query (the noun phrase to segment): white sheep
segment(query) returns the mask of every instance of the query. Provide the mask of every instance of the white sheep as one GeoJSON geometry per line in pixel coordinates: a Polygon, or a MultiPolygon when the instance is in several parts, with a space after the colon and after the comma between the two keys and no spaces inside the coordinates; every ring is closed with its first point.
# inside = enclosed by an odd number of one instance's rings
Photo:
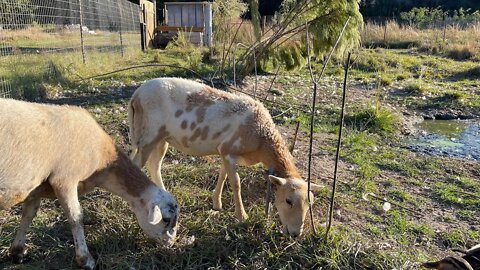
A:
{"type": "Polygon", "coordinates": [[[128,202],[134,212],[141,227],[150,237],[164,244],[171,244],[176,234],[177,226],[178,206],[171,194],[152,183],[148,178],[128,157],[96,122],[86,110],[77,107],[37,104],[5,99],[0,99],[0,209],[6,209],[23,202],[23,209],[21,223],[10,251],[11,256],[20,263],[26,254],[25,244],[26,232],[39,207],[42,197],[56,197],[65,211],[71,226],[75,245],[77,264],[86,269],[94,269],[95,262],[86,245],[82,222],[82,213],[78,196],[91,190],[96,187],[100,187],[120,196],[128,202]]]}
{"type": "MultiPolygon", "coordinates": [[[[218,181],[213,196],[213,208],[218,210],[222,208],[221,195],[227,174],[233,190],[236,217],[240,220],[245,220],[248,216],[243,207],[240,190],[240,180],[236,170],[237,164],[246,165],[261,163],[273,171],[275,176],[268,176],[276,188],[275,204],[284,227],[284,232],[295,236],[302,234],[306,213],[309,207],[307,195],[307,184],[301,177],[296,167],[292,156],[274,124],[270,115],[262,104],[245,95],[237,95],[218,90],[194,81],[176,78],[161,78],[148,81],[138,88],[131,98],[129,106],[129,117],[131,142],[134,148],[131,158],[142,168],[146,163],[155,183],[162,187],[161,164],[169,144],[181,151],[195,156],[220,155],[222,162],[218,181]]],[[[312,190],[318,190],[320,186],[311,184],[312,190]]]]}

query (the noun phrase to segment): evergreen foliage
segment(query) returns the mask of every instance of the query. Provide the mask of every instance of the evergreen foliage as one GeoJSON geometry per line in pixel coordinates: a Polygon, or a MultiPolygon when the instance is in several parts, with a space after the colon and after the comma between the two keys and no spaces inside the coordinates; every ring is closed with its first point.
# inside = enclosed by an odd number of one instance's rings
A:
{"type": "Polygon", "coordinates": [[[401,12],[407,12],[416,7],[436,8],[440,8],[445,11],[459,10],[461,8],[465,9],[480,10],[480,1],[476,0],[361,0],[360,7],[362,14],[366,17],[399,17],[401,12]]]}
{"type": "MultiPolygon", "coordinates": [[[[307,56],[305,40],[305,27],[308,22],[311,41],[312,54],[318,57],[322,57],[332,48],[340,33],[345,22],[350,16],[350,20],[338,45],[336,52],[340,53],[352,47],[358,46],[360,39],[359,29],[363,22],[363,18],[359,11],[359,4],[358,0],[305,0],[301,1],[289,0],[285,0],[282,4],[281,9],[276,17],[276,22],[279,28],[272,36],[266,37],[262,43],[258,44],[253,48],[256,50],[257,59],[263,60],[263,64],[269,60],[275,65],[282,64],[289,70],[295,69],[305,65],[307,56]]],[[[251,63],[252,53],[250,49],[244,57],[246,68],[242,74],[248,73],[252,70],[251,63]]]]}
{"type": "Polygon", "coordinates": [[[454,24],[460,26],[465,26],[475,24],[480,22],[480,10],[472,11],[471,9],[467,9],[461,8],[457,10],[449,11],[445,11],[440,8],[415,7],[411,10],[407,12],[401,12],[400,16],[403,21],[422,29],[429,28],[438,27],[440,23],[443,25],[445,23],[449,25],[454,24]]]}

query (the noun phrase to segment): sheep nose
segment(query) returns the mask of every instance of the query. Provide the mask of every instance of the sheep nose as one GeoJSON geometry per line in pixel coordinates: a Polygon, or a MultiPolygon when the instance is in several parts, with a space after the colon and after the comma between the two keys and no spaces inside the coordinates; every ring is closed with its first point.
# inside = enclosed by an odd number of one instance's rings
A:
{"type": "Polygon", "coordinates": [[[166,217],[162,217],[164,218],[162,219],[165,224],[166,222],[167,226],[170,222],[171,220],[171,218],[166,217]]]}
{"type": "Polygon", "coordinates": [[[177,205],[170,203],[168,204],[169,210],[168,209],[169,213],[173,213],[172,214],[176,212],[176,210],[178,207],[177,205]]]}

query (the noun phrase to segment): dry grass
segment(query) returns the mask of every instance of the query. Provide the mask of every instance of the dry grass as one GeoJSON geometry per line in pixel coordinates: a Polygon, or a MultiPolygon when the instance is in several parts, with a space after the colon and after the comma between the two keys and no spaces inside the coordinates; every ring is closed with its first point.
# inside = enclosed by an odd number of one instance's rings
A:
{"type": "Polygon", "coordinates": [[[467,28],[462,28],[454,26],[447,27],[445,33],[445,42],[443,38],[443,29],[419,29],[415,27],[406,25],[400,25],[393,21],[388,21],[385,26],[373,23],[366,23],[362,31],[362,38],[363,42],[366,47],[382,47],[402,49],[415,47],[419,48],[423,51],[435,54],[442,54],[447,57],[457,60],[480,59],[480,28],[480,24],[473,25],[467,28]]]}
{"type": "MultiPolygon", "coordinates": [[[[27,28],[12,30],[0,30],[0,43],[4,46],[27,47],[41,48],[62,49],[74,47],[80,48],[80,30],[75,28],[71,29],[62,27],[48,26],[32,26],[27,28]]],[[[84,32],[84,46],[106,46],[119,45],[119,33],[115,32],[104,31],[96,30],[95,32],[89,33],[84,32]]],[[[139,43],[138,38],[140,33],[124,32],[122,37],[124,45],[139,43]]]]}

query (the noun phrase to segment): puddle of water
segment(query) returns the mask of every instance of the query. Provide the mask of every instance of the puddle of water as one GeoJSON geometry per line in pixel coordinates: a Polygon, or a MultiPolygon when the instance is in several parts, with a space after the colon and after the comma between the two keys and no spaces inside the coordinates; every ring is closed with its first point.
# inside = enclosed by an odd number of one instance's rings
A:
{"type": "Polygon", "coordinates": [[[409,147],[412,151],[435,155],[467,158],[469,159],[480,160],[480,122],[476,121],[442,120],[427,120],[416,125],[417,128],[422,130],[421,134],[409,142],[409,147]]]}
{"type": "Polygon", "coordinates": [[[416,127],[430,133],[442,135],[446,137],[453,138],[458,138],[465,130],[468,127],[469,123],[465,121],[447,120],[426,120],[416,125],[416,127]]]}

